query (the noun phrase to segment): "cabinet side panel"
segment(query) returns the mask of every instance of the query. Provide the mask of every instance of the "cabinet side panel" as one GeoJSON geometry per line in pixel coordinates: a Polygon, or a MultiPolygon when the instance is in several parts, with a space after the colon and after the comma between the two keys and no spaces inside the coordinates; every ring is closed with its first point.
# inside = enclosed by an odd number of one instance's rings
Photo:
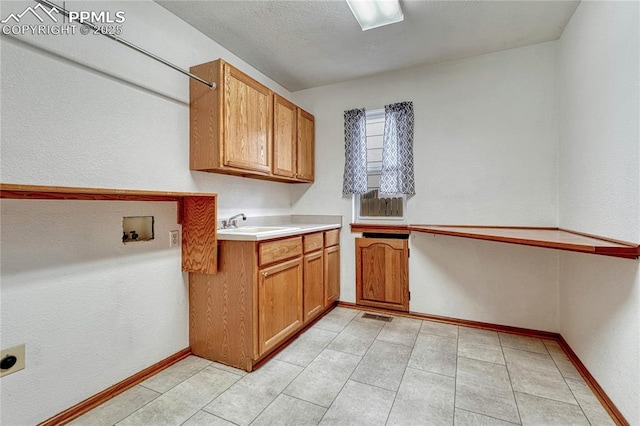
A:
{"type": "Polygon", "coordinates": [[[222,241],[219,247],[219,269],[216,275],[190,274],[190,344],[192,352],[198,356],[250,371],[252,365],[253,347],[253,284],[256,278],[254,242],[232,242],[222,241]]]}
{"type": "Polygon", "coordinates": [[[219,97],[223,90],[220,77],[220,60],[215,61],[191,67],[189,71],[208,81],[214,82],[218,85],[216,89],[212,89],[204,84],[192,79],[190,81],[190,170],[205,170],[219,167],[221,125],[220,121],[221,113],[220,108],[222,104],[219,97]]]}
{"type": "Polygon", "coordinates": [[[216,216],[217,212],[216,203],[216,197],[192,196],[184,198],[182,204],[183,213],[182,222],[183,229],[182,248],[182,268],[184,271],[210,274],[215,274],[217,269],[216,222],[216,216]]]}

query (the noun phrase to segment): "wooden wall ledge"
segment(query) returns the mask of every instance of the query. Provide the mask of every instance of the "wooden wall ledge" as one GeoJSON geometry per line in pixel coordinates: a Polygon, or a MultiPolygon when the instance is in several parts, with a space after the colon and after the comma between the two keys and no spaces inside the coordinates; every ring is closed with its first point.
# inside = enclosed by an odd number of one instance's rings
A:
{"type": "Polygon", "coordinates": [[[212,274],[217,272],[217,238],[216,234],[217,224],[217,193],[201,193],[94,188],[48,186],[13,184],[0,183],[0,198],[30,200],[36,199],[43,200],[93,200],[116,201],[164,201],[177,202],[177,223],[182,223],[182,267],[183,271],[212,274]]]}
{"type": "Polygon", "coordinates": [[[546,227],[511,227],[456,225],[401,225],[397,227],[390,225],[377,225],[351,224],[351,232],[384,232],[403,233],[407,231],[412,232],[419,232],[508,243],[555,249],[611,256],[632,259],[637,259],[640,255],[640,245],[558,228],[546,227]]]}
{"type": "Polygon", "coordinates": [[[199,193],[121,189],[90,188],[78,187],[48,186],[32,185],[12,184],[0,183],[0,198],[21,199],[81,200],[113,200],[136,201],[178,201],[186,197],[216,197],[217,194],[209,193],[199,193]]]}
{"type": "Polygon", "coordinates": [[[349,226],[351,227],[351,232],[381,233],[394,234],[398,234],[407,235],[411,232],[408,225],[393,225],[373,224],[353,223],[349,226]]]}

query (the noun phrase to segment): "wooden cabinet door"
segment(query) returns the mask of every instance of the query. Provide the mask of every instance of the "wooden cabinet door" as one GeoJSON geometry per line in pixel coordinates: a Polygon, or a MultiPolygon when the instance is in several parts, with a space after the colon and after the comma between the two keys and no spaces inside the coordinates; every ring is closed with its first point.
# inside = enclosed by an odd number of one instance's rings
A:
{"type": "Polygon", "coordinates": [[[272,109],[271,94],[270,90],[228,64],[224,64],[224,114],[223,161],[225,166],[262,172],[270,174],[270,156],[272,109]]]}
{"type": "Polygon", "coordinates": [[[329,247],[324,250],[324,283],[325,307],[327,307],[337,300],[338,300],[340,293],[340,245],[329,247]]]}
{"type": "Polygon", "coordinates": [[[314,121],[314,117],[310,114],[302,109],[298,108],[298,118],[297,122],[298,130],[297,159],[297,178],[301,180],[312,182],[314,179],[315,148],[314,142],[315,134],[314,121]]]}
{"type": "Polygon", "coordinates": [[[296,169],[297,123],[297,110],[294,104],[274,93],[273,144],[273,174],[280,176],[294,178],[296,173],[296,169]]]}
{"type": "Polygon", "coordinates": [[[408,290],[408,240],[390,239],[356,238],[356,304],[409,312],[408,290]]]}
{"type": "Polygon", "coordinates": [[[258,329],[259,351],[260,356],[276,346],[302,327],[303,323],[303,269],[302,258],[297,258],[259,271],[258,300],[258,329]]]}
{"type": "Polygon", "coordinates": [[[324,273],[323,250],[304,255],[304,277],[303,281],[304,293],[304,321],[306,322],[319,314],[324,309],[324,273]]]}

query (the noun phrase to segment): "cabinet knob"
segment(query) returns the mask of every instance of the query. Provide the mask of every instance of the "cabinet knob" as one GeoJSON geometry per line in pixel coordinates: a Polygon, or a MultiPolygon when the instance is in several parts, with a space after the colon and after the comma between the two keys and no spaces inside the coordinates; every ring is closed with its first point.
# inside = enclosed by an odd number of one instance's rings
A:
{"type": "Polygon", "coordinates": [[[268,275],[268,273],[266,272],[262,272],[262,276],[265,277],[269,276],[268,275]]]}

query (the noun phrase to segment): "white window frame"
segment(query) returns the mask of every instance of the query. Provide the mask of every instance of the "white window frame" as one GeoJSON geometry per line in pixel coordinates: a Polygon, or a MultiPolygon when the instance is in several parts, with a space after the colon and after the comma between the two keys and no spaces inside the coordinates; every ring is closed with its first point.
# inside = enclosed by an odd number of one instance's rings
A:
{"type": "MultiPolygon", "coordinates": [[[[407,194],[380,194],[389,197],[401,197],[403,201],[402,216],[361,216],[360,211],[360,194],[353,194],[352,200],[353,204],[353,222],[359,223],[374,222],[397,222],[401,223],[406,221],[407,215],[407,194]]],[[[384,120],[385,109],[379,109],[375,110],[366,110],[366,121],[380,119],[384,120]]],[[[367,164],[367,175],[381,174],[381,165],[371,165],[367,164]]],[[[368,188],[367,190],[378,189],[380,188],[368,188]]],[[[367,143],[369,136],[371,135],[367,135],[367,143]]]]}

